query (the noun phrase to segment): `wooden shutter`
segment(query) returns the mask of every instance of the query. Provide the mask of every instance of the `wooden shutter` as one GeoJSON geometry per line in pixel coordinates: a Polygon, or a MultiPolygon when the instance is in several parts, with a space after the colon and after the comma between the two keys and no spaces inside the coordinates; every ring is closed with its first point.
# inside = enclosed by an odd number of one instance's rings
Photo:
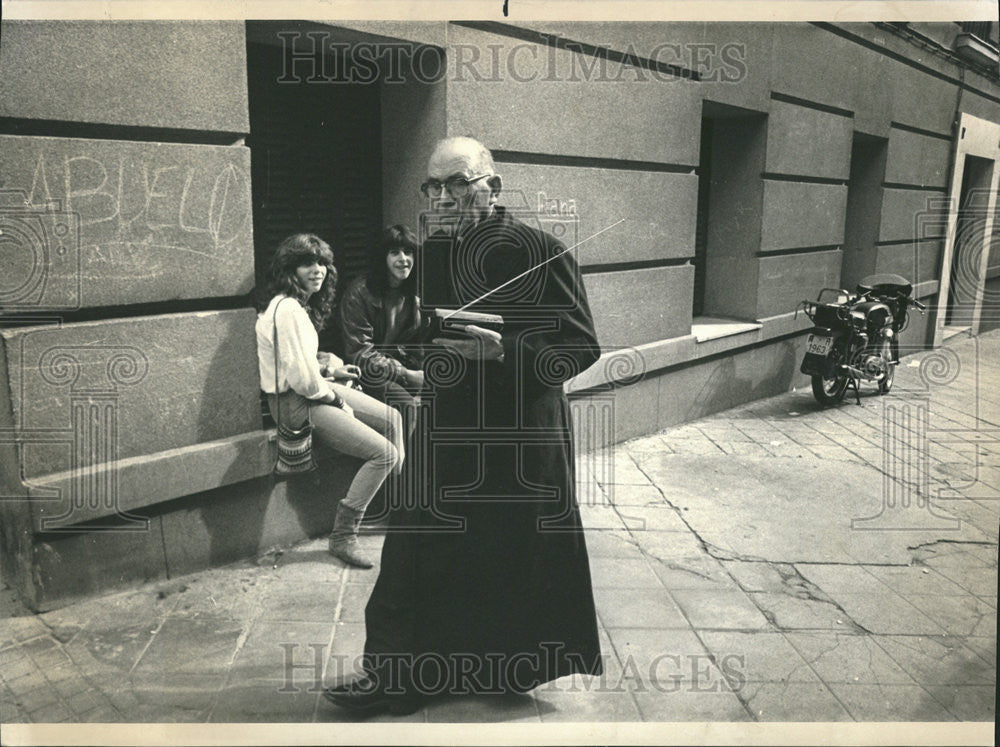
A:
{"type": "MultiPolygon", "coordinates": [[[[277,83],[282,73],[282,49],[278,46],[250,43],[248,47],[248,76],[253,197],[254,244],[258,283],[263,281],[276,245],[285,237],[296,232],[314,232],[333,246],[341,284],[366,270],[366,251],[382,230],[380,85],[328,81],[277,83]]],[[[346,70],[346,65],[338,64],[336,70],[346,70]]]]}

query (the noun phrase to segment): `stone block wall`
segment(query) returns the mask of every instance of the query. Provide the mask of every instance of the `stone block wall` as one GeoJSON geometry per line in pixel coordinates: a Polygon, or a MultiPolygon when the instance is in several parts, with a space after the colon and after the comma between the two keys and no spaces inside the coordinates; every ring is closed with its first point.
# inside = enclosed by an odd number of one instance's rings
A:
{"type": "Polygon", "coordinates": [[[70,594],[83,594],[115,583],[165,576],[168,572],[158,506],[180,497],[201,494],[268,473],[271,447],[260,416],[253,312],[245,299],[253,284],[250,154],[241,139],[249,132],[243,23],[4,22],[0,60],[3,82],[0,98],[0,218],[4,234],[1,354],[4,376],[0,415],[4,469],[4,572],[32,606],[44,609],[70,594]]]}
{"type": "MultiPolygon", "coordinates": [[[[872,24],[356,23],[329,27],[336,39],[409,43],[442,59],[448,73],[433,85],[410,79],[380,88],[382,220],[415,224],[422,205],[417,188],[436,137],[473,134],[494,151],[508,207],[532,216],[578,251],[600,339],[610,356],[570,385],[576,412],[613,402],[614,422],[588,443],[597,447],[802,384],[797,368],[806,320],[792,317],[797,302],[859,270],[905,274],[926,302],[937,294],[944,233],[941,206],[950,179],[956,109],[1000,122],[998,84],[872,24]],[[730,131],[731,155],[746,157],[729,217],[710,228],[719,251],[709,259],[707,285],[717,312],[749,323],[722,339],[697,338],[692,329],[701,122],[709,114],[730,131]],[[875,180],[871,232],[851,230],[852,149],[867,138],[883,142],[884,175],[875,180]],[[740,153],[739,121],[754,121],[753,154],[740,153]]],[[[52,607],[70,597],[226,562],[325,530],[334,499],[358,465],[334,457],[308,485],[274,484],[267,478],[273,447],[260,419],[250,291],[254,275],[251,164],[254,130],[248,114],[247,28],[242,22],[4,23],[0,62],[0,283],[0,487],[4,571],[35,608],[52,607]]],[[[930,317],[913,321],[904,344],[926,345],[934,327],[930,317]]],[[[994,295],[999,262],[992,242],[988,291],[994,295]]]]}

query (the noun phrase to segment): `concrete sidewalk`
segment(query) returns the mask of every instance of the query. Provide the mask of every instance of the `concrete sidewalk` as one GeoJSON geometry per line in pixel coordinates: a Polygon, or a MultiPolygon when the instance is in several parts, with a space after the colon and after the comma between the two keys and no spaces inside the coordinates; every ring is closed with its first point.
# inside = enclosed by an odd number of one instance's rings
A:
{"type": "MultiPolygon", "coordinates": [[[[993,333],[904,359],[889,397],[866,390],[859,408],[850,396],[837,408],[821,410],[802,389],[580,458],[580,492],[607,671],[603,678],[566,678],[522,696],[441,698],[406,719],[383,716],[375,720],[515,722],[582,721],[882,721],[993,720],[996,667],[997,544],[1000,513],[1000,334],[993,333]]],[[[247,562],[88,601],[42,615],[17,614],[8,591],[3,598],[6,617],[0,621],[0,719],[4,722],[335,722],[349,717],[319,696],[320,685],[350,671],[364,641],[364,605],[378,571],[345,570],[318,540],[247,562]]],[[[376,553],[383,538],[373,534],[362,539],[376,553]]]]}

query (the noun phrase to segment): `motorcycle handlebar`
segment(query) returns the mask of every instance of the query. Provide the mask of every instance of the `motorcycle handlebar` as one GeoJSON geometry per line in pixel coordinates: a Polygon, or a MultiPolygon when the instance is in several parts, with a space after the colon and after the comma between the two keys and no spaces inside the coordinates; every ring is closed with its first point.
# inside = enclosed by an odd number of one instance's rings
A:
{"type": "Polygon", "coordinates": [[[910,299],[910,303],[920,311],[922,312],[926,309],[925,305],[914,299],[910,299]]]}

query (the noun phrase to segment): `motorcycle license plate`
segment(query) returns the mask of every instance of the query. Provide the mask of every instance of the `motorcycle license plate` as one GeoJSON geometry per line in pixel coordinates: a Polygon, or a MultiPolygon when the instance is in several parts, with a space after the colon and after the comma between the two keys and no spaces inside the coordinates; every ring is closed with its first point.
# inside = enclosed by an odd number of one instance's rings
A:
{"type": "Polygon", "coordinates": [[[833,337],[821,335],[810,334],[807,340],[807,353],[816,355],[825,356],[829,353],[833,343],[833,337]]]}

